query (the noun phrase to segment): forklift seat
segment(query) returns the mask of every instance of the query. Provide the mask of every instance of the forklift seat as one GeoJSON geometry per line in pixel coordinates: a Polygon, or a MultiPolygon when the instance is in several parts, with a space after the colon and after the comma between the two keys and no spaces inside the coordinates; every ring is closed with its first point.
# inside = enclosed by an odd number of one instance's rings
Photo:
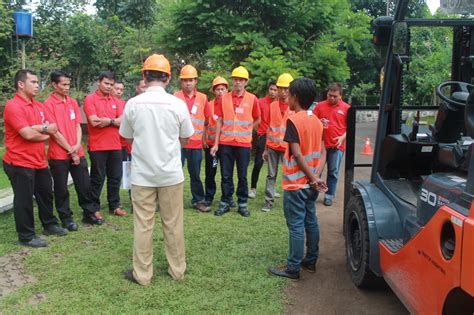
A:
{"type": "Polygon", "coordinates": [[[426,140],[422,141],[418,140],[410,141],[409,137],[405,134],[393,134],[387,136],[384,140],[382,146],[382,159],[381,176],[385,179],[396,179],[401,178],[416,179],[424,175],[428,175],[432,173],[433,157],[438,148],[437,143],[430,140],[426,140]]]}

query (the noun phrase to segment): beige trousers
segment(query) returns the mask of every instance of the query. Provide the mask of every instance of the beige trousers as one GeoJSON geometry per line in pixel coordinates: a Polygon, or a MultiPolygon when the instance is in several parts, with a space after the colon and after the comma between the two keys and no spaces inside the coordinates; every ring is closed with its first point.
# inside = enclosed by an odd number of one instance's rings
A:
{"type": "Polygon", "coordinates": [[[162,224],[166,257],[169,265],[168,272],[175,280],[183,280],[186,267],[185,256],[183,219],[183,194],[184,182],[176,185],[165,187],[148,187],[132,185],[131,191],[133,207],[134,225],[133,271],[134,278],[142,285],[146,285],[150,283],[153,275],[153,232],[157,205],[159,205],[160,213],[162,224]]]}

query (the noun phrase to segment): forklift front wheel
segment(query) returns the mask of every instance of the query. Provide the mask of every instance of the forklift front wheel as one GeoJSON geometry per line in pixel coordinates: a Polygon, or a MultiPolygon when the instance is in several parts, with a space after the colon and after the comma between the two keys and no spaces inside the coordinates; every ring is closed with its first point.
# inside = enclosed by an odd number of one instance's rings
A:
{"type": "Polygon", "coordinates": [[[345,238],[347,266],[353,283],[358,287],[367,288],[373,285],[376,277],[370,269],[369,264],[370,246],[367,217],[363,203],[360,196],[351,196],[347,206],[347,214],[345,217],[346,233],[345,238]]]}

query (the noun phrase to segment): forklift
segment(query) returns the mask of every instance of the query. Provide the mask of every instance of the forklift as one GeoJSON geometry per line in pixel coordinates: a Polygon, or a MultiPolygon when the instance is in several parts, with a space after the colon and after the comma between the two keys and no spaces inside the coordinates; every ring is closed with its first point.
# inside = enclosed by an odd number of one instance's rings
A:
{"type": "MultiPolygon", "coordinates": [[[[347,144],[345,166],[343,230],[345,241],[347,267],[353,284],[361,288],[377,287],[383,278],[411,314],[474,314],[474,30],[474,19],[468,18],[450,19],[418,19],[406,18],[410,0],[398,0],[394,17],[380,17],[374,20],[374,43],[386,52],[382,90],[378,112],[376,139],[372,164],[355,164],[356,111],[372,108],[354,106],[348,111],[347,144]],[[435,90],[439,105],[404,104],[404,77],[414,56],[410,56],[410,34],[418,27],[432,28],[443,27],[452,30],[452,56],[449,80],[438,84],[435,90]],[[421,126],[419,113],[427,110],[438,111],[434,123],[428,127],[421,126]],[[371,166],[370,180],[355,180],[355,169],[371,166]],[[404,113],[409,111],[417,113],[410,126],[406,124],[404,113]]],[[[441,5],[452,12],[472,10],[469,14],[474,14],[472,0],[441,0],[441,5]]]]}

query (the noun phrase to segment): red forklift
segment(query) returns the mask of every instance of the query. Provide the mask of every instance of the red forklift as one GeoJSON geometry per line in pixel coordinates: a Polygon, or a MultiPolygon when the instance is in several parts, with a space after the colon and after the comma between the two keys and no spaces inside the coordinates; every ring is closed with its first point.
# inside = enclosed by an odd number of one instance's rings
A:
{"type": "MultiPolygon", "coordinates": [[[[380,105],[376,107],[352,107],[348,113],[347,145],[345,165],[344,204],[344,233],[347,258],[347,267],[353,283],[359,288],[371,288],[383,279],[412,314],[474,314],[474,29],[474,20],[470,18],[440,19],[407,19],[410,0],[398,0],[394,17],[380,17],[374,20],[374,43],[386,52],[380,105]],[[417,28],[434,28],[438,27],[449,28],[452,32],[452,52],[450,76],[435,88],[439,105],[408,104],[404,95],[405,87],[404,76],[410,69],[410,64],[415,56],[410,55],[411,35],[417,28]],[[378,113],[375,148],[372,164],[355,164],[356,111],[376,109],[378,113]],[[420,112],[436,111],[436,117],[431,125],[420,125],[420,112]],[[356,180],[355,168],[371,167],[370,180],[356,180]],[[410,112],[415,113],[412,121],[408,126],[405,113],[410,112]]],[[[452,12],[474,14],[472,0],[441,0],[441,5],[452,12]]]]}

